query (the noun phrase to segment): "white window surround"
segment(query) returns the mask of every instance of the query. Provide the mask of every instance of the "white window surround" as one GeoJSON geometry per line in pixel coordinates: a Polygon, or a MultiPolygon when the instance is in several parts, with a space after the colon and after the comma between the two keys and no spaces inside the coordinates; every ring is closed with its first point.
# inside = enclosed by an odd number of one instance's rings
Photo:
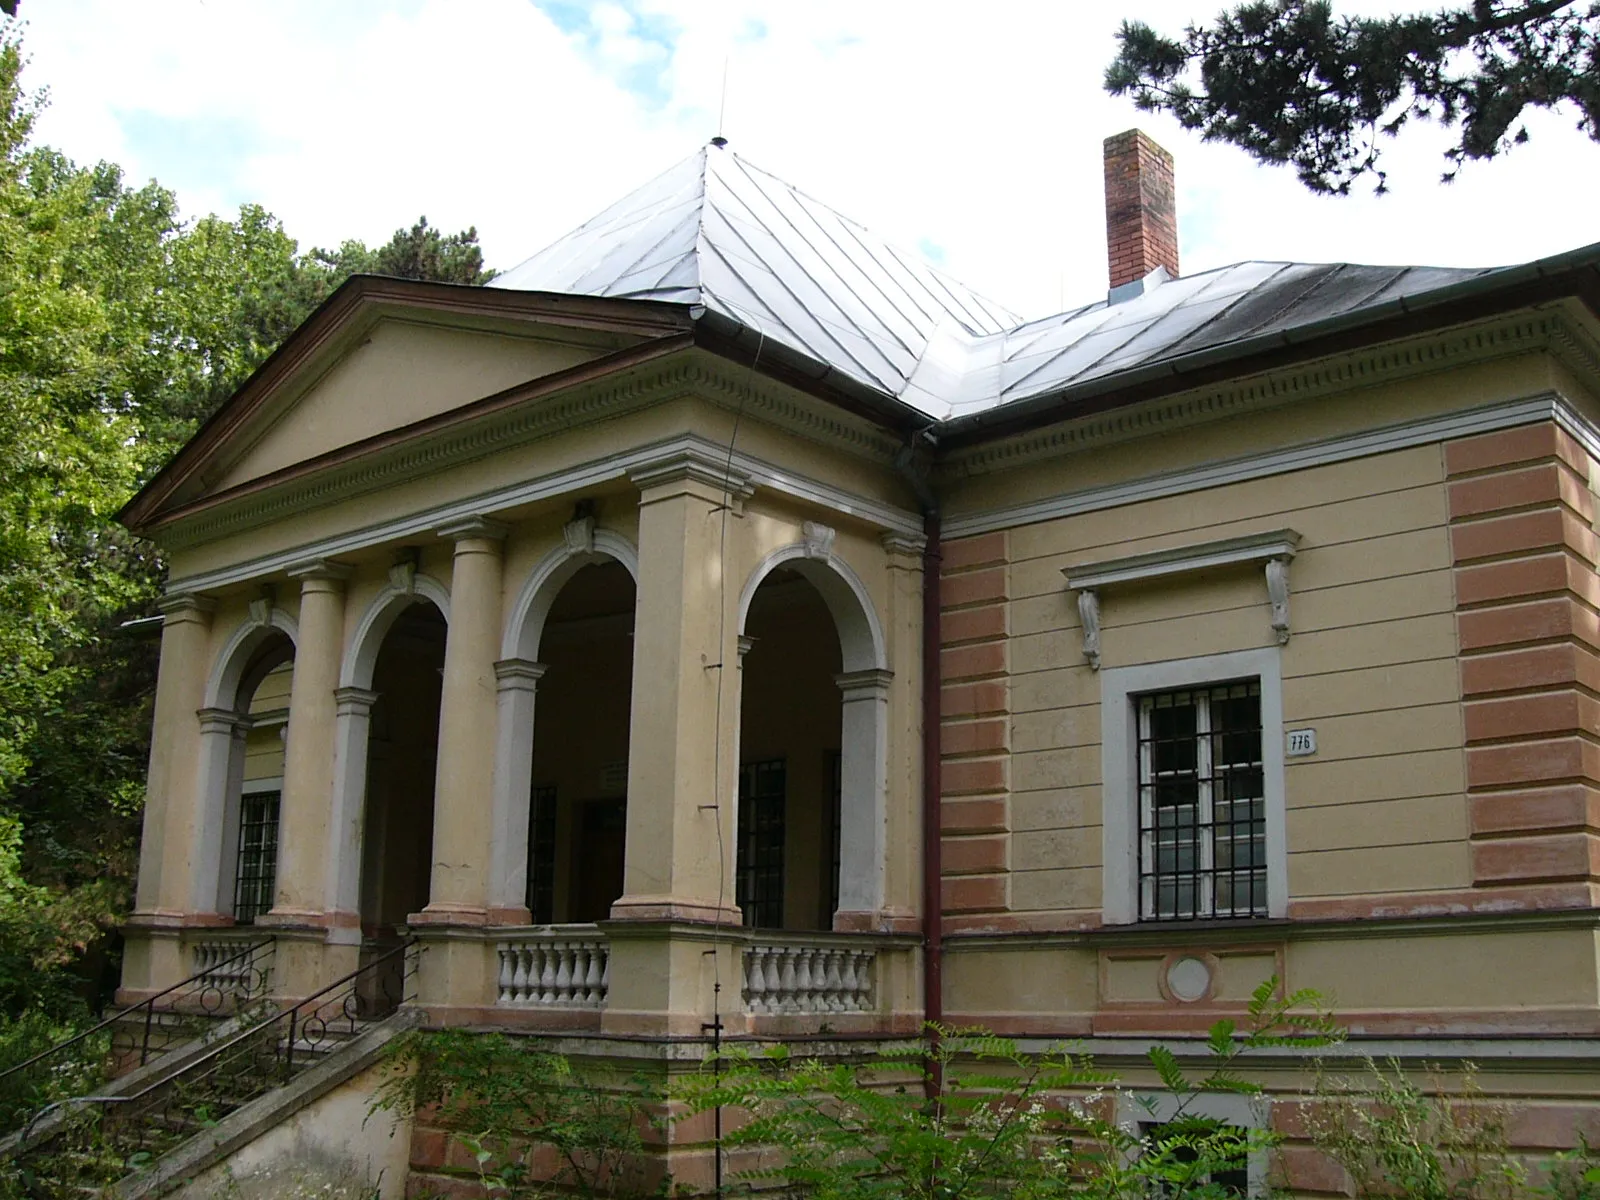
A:
{"type": "Polygon", "coordinates": [[[1297,554],[1302,535],[1292,529],[1280,529],[1063,567],[1067,588],[1077,591],[1085,660],[1098,671],[1101,659],[1099,605],[1100,592],[1107,587],[1193,573],[1225,566],[1263,564],[1270,608],[1270,623],[1281,645],[1289,641],[1288,564],[1297,554]]]}
{"type": "MultiPolygon", "coordinates": [[[[1218,1121],[1244,1130],[1262,1130],[1270,1128],[1270,1099],[1264,1096],[1217,1093],[1196,1094],[1183,1100],[1175,1094],[1162,1092],[1150,1093],[1135,1089],[1132,1093],[1120,1091],[1116,1101],[1116,1121],[1123,1129],[1143,1133],[1145,1128],[1169,1123],[1178,1117],[1181,1104],[1183,1116],[1218,1121]]],[[[1249,1155],[1247,1162],[1248,1197],[1268,1196],[1268,1166],[1266,1153],[1258,1151],[1249,1155]]]]}
{"type": "Polygon", "coordinates": [[[1136,923],[1139,919],[1137,865],[1138,811],[1137,778],[1137,707],[1133,699],[1142,694],[1250,678],[1260,680],[1268,917],[1281,918],[1287,914],[1287,853],[1280,648],[1268,648],[1101,670],[1101,722],[1103,877],[1102,919],[1108,925],[1136,923]]]}

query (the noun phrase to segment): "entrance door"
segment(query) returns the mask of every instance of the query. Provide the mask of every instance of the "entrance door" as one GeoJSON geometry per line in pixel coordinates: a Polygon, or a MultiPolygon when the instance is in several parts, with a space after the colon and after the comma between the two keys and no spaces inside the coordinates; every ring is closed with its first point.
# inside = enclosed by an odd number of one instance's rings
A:
{"type": "Polygon", "coordinates": [[[574,865],[572,917],[574,921],[584,923],[608,919],[612,905],[623,893],[626,814],[625,799],[590,800],[583,805],[577,861],[574,865]]]}

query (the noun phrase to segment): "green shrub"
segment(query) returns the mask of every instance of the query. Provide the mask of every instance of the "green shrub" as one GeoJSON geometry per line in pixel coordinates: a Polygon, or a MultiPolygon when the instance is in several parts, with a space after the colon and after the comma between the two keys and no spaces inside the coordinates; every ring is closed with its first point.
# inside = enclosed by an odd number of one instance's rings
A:
{"type": "Polygon", "coordinates": [[[619,1198],[644,1194],[642,1136],[655,1095],[643,1080],[601,1071],[579,1071],[563,1056],[543,1051],[528,1041],[499,1034],[412,1031],[396,1039],[387,1052],[391,1070],[379,1090],[372,1110],[412,1119],[420,1109],[436,1106],[436,1119],[474,1158],[476,1175],[488,1195],[510,1199],[556,1194],[619,1198]],[[554,1169],[543,1171],[535,1160],[541,1146],[549,1148],[554,1169]]]}
{"type": "Polygon", "coordinates": [[[1140,1120],[1121,1125],[1117,1106],[1156,1118],[1156,1105],[1064,1049],[1033,1055],[1012,1040],[974,1031],[938,1029],[931,1045],[911,1044],[866,1066],[791,1059],[781,1046],[756,1055],[737,1050],[724,1054],[676,1095],[691,1114],[717,1108],[741,1110],[744,1118],[724,1139],[725,1147],[757,1153],[765,1162],[740,1174],[746,1185],[784,1186],[795,1194],[826,1200],[986,1200],[1003,1197],[1036,1200],[1070,1196],[1094,1200],[1212,1200],[1232,1193],[1219,1179],[1277,1143],[1278,1135],[1262,1129],[1242,1129],[1200,1116],[1197,1101],[1206,1094],[1254,1095],[1261,1090],[1238,1075],[1239,1057],[1268,1046],[1312,1050],[1336,1039],[1339,1033],[1310,992],[1279,999],[1276,980],[1268,980],[1252,996],[1245,1030],[1219,1020],[1209,1034],[1207,1071],[1192,1080],[1165,1046],[1150,1050],[1149,1065],[1178,1104],[1151,1133],[1140,1120]]]}

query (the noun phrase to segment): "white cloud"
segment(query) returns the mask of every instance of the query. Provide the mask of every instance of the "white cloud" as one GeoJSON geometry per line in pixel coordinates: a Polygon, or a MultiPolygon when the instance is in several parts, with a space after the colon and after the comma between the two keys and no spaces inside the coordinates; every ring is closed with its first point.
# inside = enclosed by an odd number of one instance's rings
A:
{"type": "MultiPolygon", "coordinates": [[[[54,91],[38,135],[80,159],[108,158],[174,188],[191,214],[255,200],[279,215],[303,244],[382,239],[421,213],[448,230],[476,223],[491,264],[508,267],[696,148],[715,131],[727,61],[726,131],[736,151],[907,247],[925,239],[943,249],[945,269],[1029,314],[1094,299],[1104,288],[1100,139],[1139,123],[1177,154],[1185,271],[1251,258],[1481,264],[1524,260],[1597,240],[1591,197],[1600,191],[1600,151],[1561,113],[1533,121],[1534,142],[1441,188],[1438,133],[1412,132],[1392,152],[1390,197],[1312,198],[1287,171],[1262,169],[1235,149],[1207,144],[1104,94],[1099,85],[1123,6],[999,0],[982,5],[841,0],[647,0],[538,7],[527,0],[410,0],[388,4],[171,0],[157,7],[116,0],[24,0],[31,83],[54,91]]],[[[1176,0],[1151,0],[1137,14],[1161,28],[1178,29],[1194,10],[1176,0]]],[[[1362,0],[1361,9],[1387,11],[1383,0],[1362,0]]]]}

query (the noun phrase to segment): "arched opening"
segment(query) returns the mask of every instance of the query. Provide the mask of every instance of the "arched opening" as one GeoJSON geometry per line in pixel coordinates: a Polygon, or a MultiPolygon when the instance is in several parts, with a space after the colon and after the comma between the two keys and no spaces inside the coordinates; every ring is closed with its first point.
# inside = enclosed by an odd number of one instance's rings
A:
{"type": "Polygon", "coordinates": [[[242,627],[224,653],[208,691],[207,706],[200,711],[201,741],[199,760],[201,808],[191,906],[195,911],[230,916],[237,925],[249,925],[271,910],[275,901],[279,848],[278,832],[284,772],[285,744],[295,648],[290,633],[269,623],[242,627]]]}
{"type": "Polygon", "coordinates": [[[635,580],[623,562],[591,561],[570,574],[553,597],[532,646],[542,663],[533,738],[527,820],[526,887],[524,901],[535,924],[604,920],[622,893],[635,602],[635,580]]]}
{"type": "Polygon", "coordinates": [[[743,630],[736,864],[736,897],[749,927],[800,930],[831,930],[839,899],[841,858],[842,702],[837,678],[842,670],[841,645],[831,613],[818,589],[793,568],[777,567],[762,580],[750,602],[743,630]]]}
{"type": "Polygon", "coordinates": [[[397,610],[378,646],[370,680],[371,706],[366,738],[364,815],[362,820],[359,913],[363,940],[375,949],[394,944],[409,915],[421,911],[429,900],[434,818],[434,794],[443,667],[447,626],[445,617],[434,603],[419,598],[397,610]]]}

